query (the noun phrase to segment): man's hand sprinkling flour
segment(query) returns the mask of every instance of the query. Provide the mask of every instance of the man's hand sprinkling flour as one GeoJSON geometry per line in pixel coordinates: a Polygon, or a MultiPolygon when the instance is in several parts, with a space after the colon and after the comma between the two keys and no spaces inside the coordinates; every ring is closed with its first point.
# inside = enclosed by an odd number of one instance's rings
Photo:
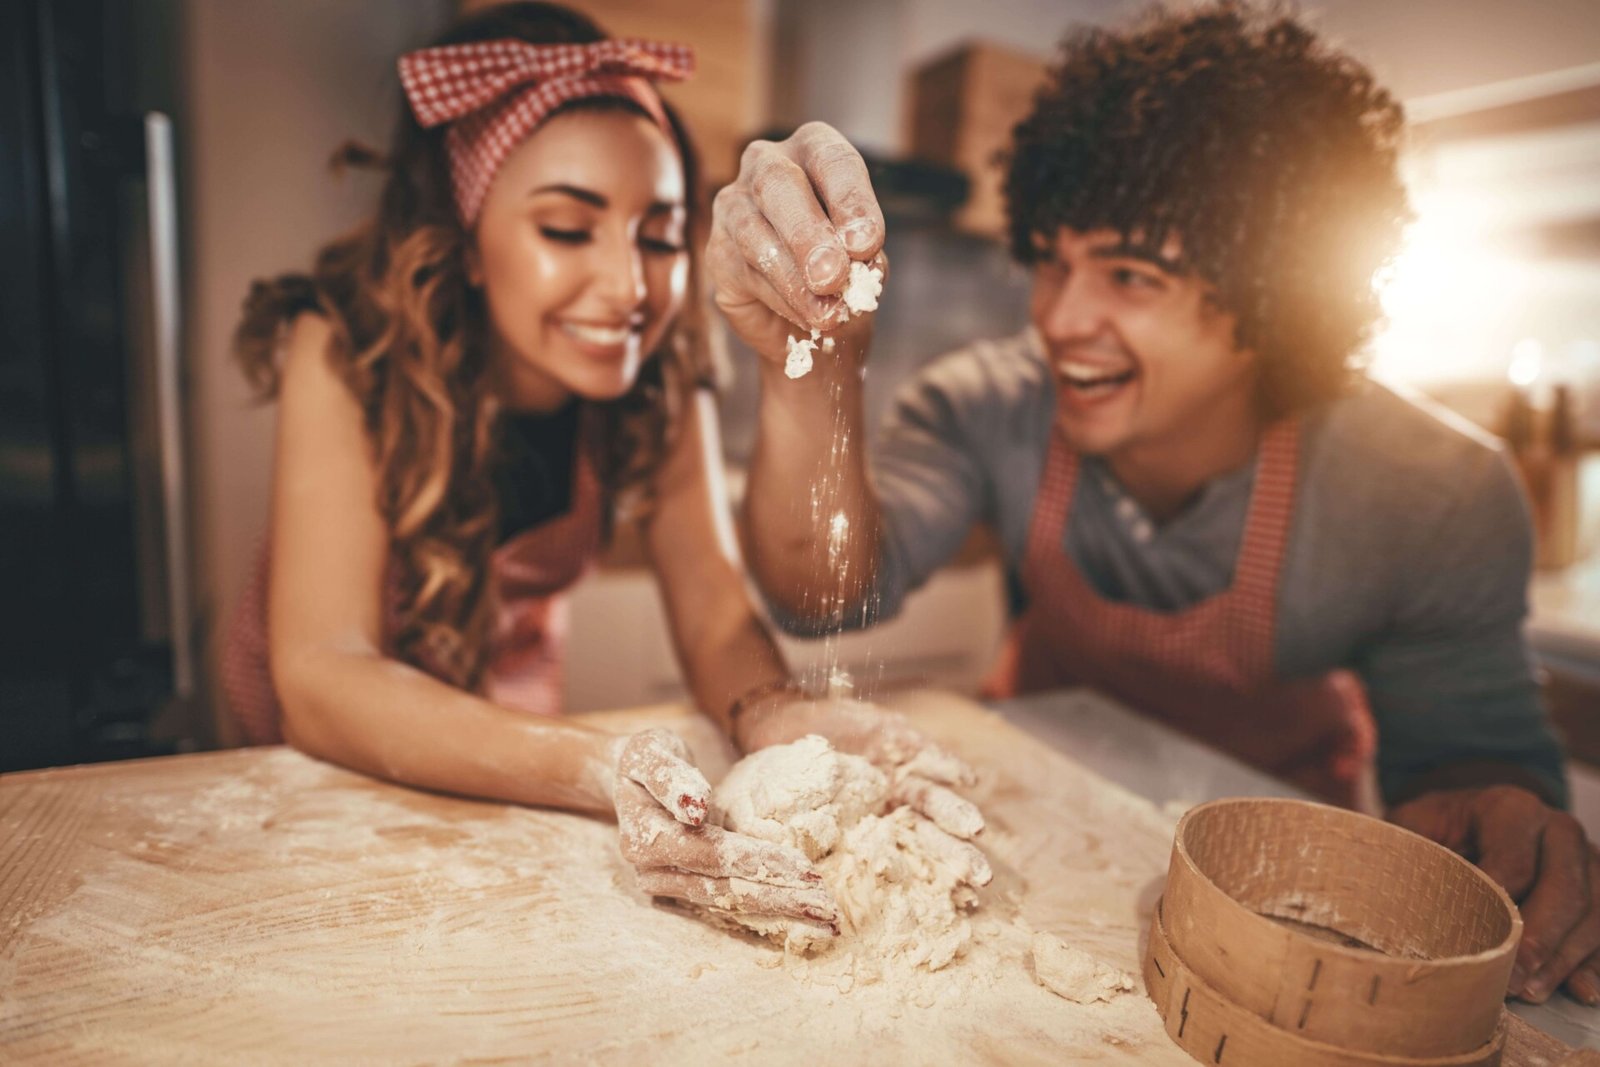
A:
{"type": "Polygon", "coordinates": [[[800,850],[726,831],[712,805],[710,784],[692,763],[685,743],[668,730],[652,729],[617,740],[615,747],[614,799],[623,858],[636,867],[639,888],[650,895],[679,899],[724,913],[801,922],[818,939],[837,933],[837,909],[818,872],[800,850]]]}
{"type": "Polygon", "coordinates": [[[809,617],[820,581],[831,581],[825,612],[840,619],[861,617],[878,562],[878,505],[864,473],[863,372],[888,265],[883,253],[886,225],[863,159],[842,135],[825,124],[812,122],[781,142],[755,141],[744,151],[737,178],[717,194],[706,261],[717,305],[740,338],[756,352],[760,383],[757,440],[748,475],[744,514],[746,561],[770,602],[788,613],[809,617]],[[836,543],[816,526],[847,515],[852,535],[836,543]]]}
{"type": "Polygon", "coordinates": [[[809,123],[783,142],[755,141],[745,151],[737,179],[717,194],[708,259],[717,304],[741,338],[791,379],[806,375],[817,360],[836,356],[854,360],[864,351],[868,322],[882,292],[887,263],[881,251],[886,229],[861,156],[835,130],[821,123],[809,123]]]}

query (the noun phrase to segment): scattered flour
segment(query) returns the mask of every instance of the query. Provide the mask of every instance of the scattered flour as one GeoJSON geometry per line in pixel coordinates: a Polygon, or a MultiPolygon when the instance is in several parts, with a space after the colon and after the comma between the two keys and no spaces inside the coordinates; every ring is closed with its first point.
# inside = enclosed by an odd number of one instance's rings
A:
{"type": "Polygon", "coordinates": [[[1031,944],[1036,981],[1041,985],[1065,999],[1081,1004],[1110,1001],[1121,993],[1134,991],[1135,985],[1130,975],[1099,961],[1083,950],[1067,944],[1051,934],[1039,932],[1034,934],[1031,944]]]}
{"type": "MultiPolygon", "coordinates": [[[[848,314],[876,311],[883,287],[883,270],[858,261],[852,261],[849,279],[841,297],[847,309],[843,321],[848,321],[848,314]]],[[[822,340],[821,330],[812,329],[809,338],[787,337],[786,343],[785,375],[791,379],[797,379],[809,373],[814,367],[814,355],[820,344],[824,351],[828,350],[830,342],[822,340]]]]}
{"type": "Polygon", "coordinates": [[[798,848],[813,860],[839,907],[841,938],[821,938],[810,924],[741,915],[726,916],[802,953],[828,943],[837,955],[851,958],[849,980],[856,978],[861,961],[871,960],[881,968],[939,970],[964,953],[974,934],[967,915],[978,905],[973,885],[989,881],[987,864],[975,849],[950,837],[912,809],[901,806],[883,813],[891,792],[889,778],[863,758],[835,751],[824,738],[812,735],[791,744],[760,750],[734,766],[715,796],[728,829],[798,848]]]}
{"type": "MultiPolygon", "coordinates": [[[[1140,916],[1128,904],[1167,868],[1172,836],[1153,809],[1076,767],[973,731],[967,742],[985,770],[972,792],[992,819],[983,839],[997,875],[965,917],[973,929],[965,953],[937,971],[882,952],[868,936],[847,933],[831,951],[799,956],[723,932],[639,893],[609,820],[434,796],[378,783],[284,749],[195,757],[214,769],[96,786],[87,838],[33,905],[0,918],[0,1033],[15,1037],[16,1059],[142,1063],[295,1062],[530,1060],[636,1067],[648,1061],[813,1066],[819,1063],[1108,1062],[1107,1057],[1174,1056],[1153,1008],[1142,995],[1080,1005],[1036,985],[1030,963],[1031,918],[1059,930],[1070,914],[1096,957],[1132,966],[1140,916]],[[1082,844],[1086,831],[1122,827],[1116,868],[1082,844]]],[[[709,725],[691,740],[698,752],[716,736],[709,725]]]]}

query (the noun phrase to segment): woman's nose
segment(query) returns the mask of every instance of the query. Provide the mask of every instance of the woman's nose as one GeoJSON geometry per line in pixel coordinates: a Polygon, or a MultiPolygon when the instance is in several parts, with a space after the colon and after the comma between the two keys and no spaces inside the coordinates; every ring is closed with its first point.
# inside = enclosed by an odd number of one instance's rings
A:
{"type": "Polygon", "coordinates": [[[620,238],[606,241],[602,255],[603,261],[599,266],[597,282],[607,301],[620,311],[631,312],[644,303],[647,293],[643,256],[635,241],[620,238]]]}

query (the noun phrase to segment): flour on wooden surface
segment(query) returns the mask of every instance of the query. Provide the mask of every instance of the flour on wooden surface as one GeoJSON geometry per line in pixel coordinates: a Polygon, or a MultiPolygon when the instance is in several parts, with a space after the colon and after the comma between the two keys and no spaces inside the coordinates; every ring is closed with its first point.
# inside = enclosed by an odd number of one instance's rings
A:
{"type": "Polygon", "coordinates": [[[1082,1005],[1102,1001],[1108,1002],[1121,993],[1134,991],[1135,987],[1132,977],[1125,972],[1101,962],[1080,948],[1070,945],[1051,934],[1040,932],[1032,937],[1031,948],[1037,983],[1066,999],[1082,1005]]]}
{"type": "MultiPolygon", "coordinates": [[[[970,794],[990,819],[982,841],[996,874],[966,918],[973,930],[965,952],[937,971],[879,955],[861,941],[805,957],[709,925],[638,892],[611,822],[567,813],[439,797],[388,786],[286,750],[173,764],[168,776],[97,786],[94,818],[41,905],[0,918],[0,1045],[48,1063],[70,1058],[138,1064],[242,1062],[580,1062],[631,1067],[662,1062],[808,1067],[821,1063],[1124,1062],[1176,1067],[1186,1062],[1143,995],[1080,1006],[1035,984],[1029,957],[1033,925],[1063,934],[1104,962],[1132,969],[1171,849],[1171,827],[1151,807],[1051,751],[1026,745],[1001,721],[945,711],[937,703],[923,712],[936,737],[967,755],[981,775],[970,794]],[[228,767],[227,777],[183,768],[228,767]]],[[[717,736],[708,723],[688,740],[702,754],[717,736]]]]}

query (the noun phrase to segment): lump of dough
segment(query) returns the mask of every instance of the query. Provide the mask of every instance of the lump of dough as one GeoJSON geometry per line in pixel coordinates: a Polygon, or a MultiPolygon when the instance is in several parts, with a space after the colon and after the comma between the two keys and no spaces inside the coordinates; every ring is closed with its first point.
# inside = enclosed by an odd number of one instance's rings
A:
{"type": "Polygon", "coordinates": [[[1067,944],[1055,936],[1041,932],[1034,935],[1031,946],[1037,983],[1064,998],[1082,1004],[1104,1001],[1108,1002],[1116,996],[1134,989],[1133,979],[1128,974],[1099,961],[1085,951],[1067,944]]]}
{"type": "Polygon", "coordinates": [[[835,751],[826,739],[814,734],[793,743],[758,750],[736,764],[716,790],[716,800],[724,815],[724,826],[730,830],[800,849],[813,863],[838,846],[844,830],[856,824],[863,816],[881,810],[890,788],[886,776],[864,758],[835,751]]]}

